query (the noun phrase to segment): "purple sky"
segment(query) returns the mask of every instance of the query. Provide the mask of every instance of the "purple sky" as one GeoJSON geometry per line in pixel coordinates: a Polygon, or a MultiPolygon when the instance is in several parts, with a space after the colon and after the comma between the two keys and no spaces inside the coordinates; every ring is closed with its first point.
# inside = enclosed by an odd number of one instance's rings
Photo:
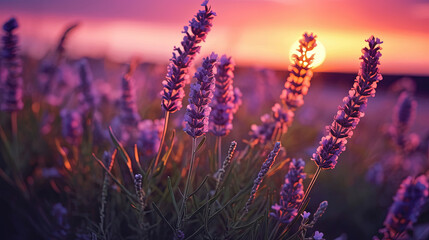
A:
{"type": "MultiPolygon", "coordinates": [[[[356,72],[360,50],[364,45],[363,40],[373,34],[385,40],[382,62],[385,71],[393,73],[404,73],[429,75],[429,48],[428,44],[429,34],[429,1],[419,0],[394,0],[386,1],[362,0],[358,1],[348,0],[213,0],[209,2],[217,13],[213,28],[203,49],[203,54],[213,50],[235,56],[237,64],[253,64],[284,68],[288,65],[288,54],[290,46],[304,31],[314,31],[327,49],[327,57],[325,63],[319,69],[323,71],[335,71],[356,72]]],[[[113,0],[96,1],[80,0],[69,1],[63,0],[0,0],[0,20],[4,21],[11,15],[16,16],[21,23],[21,34],[23,41],[23,49],[38,56],[52,45],[66,23],[79,20],[83,23],[70,42],[70,48],[74,55],[104,55],[126,61],[131,55],[143,55],[149,60],[160,62],[167,61],[171,54],[172,47],[180,42],[181,36],[180,31],[200,7],[201,1],[191,0],[170,1],[162,0],[129,0],[125,1],[113,0]]]]}

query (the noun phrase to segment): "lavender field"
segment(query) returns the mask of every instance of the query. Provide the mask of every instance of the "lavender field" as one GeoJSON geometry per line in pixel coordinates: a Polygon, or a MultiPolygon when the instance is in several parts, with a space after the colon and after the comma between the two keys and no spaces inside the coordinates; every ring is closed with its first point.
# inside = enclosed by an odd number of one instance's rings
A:
{"type": "MultiPolygon", "coordinates": [[[[7,4],[23,15],[12,12],[6,14],[0,10],[1,33],[0,84],[0,239],[315,239],[377,239],[420,240],[429,239],[429,87],[427,70],[408,67],[405,59],[395,59],[388,31],[373,32],[358,40],[360,48],[350,49],[353,71],[349,71],[347,63],[330,59],[335,54],[322,29],[321,33],[308,31],[303,27],[288,56],[279,64],[265,64],[251,56],[216,43],[218,18],[221,30],[228,14],[220,1],[186,2],[182,6],[191,6],[193,14],[185,17],[169,50],[169,57],[159,61],[162,54],[125,54],[133,45],[119,40],[123,53],[116,58],[109,54],[94,55],[97,43],[88,35],[78,35],[86,31],[85,21],[70,21],[60,28],[52,28],[55,41],[42,41],[45,37],[33,34],[29,27],[30,12],[22,11],[24,5],[7,4]],[[41,54],[35,54],[36,48],[47,49],[41,54]]],[[[260,6],[284,6],[274,0],[260,6]]],[[[240,1],[252,6],[259,1],[240,1]]],[[[159,34],[160,42],[165,41],[165,34],[159,34]]],[[[119,27],[128,29],[124,19],[119,27]]],[[[89,18],[89,25],[97,21],[89,18]]]]}

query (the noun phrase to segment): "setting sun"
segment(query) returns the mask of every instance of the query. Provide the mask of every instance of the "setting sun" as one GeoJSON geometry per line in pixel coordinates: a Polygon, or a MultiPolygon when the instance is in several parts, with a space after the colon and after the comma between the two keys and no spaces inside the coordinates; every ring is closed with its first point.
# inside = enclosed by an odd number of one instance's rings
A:
{"type": "MultiPolygon", "coordinates": [[[[312,56],[310,55],[314,54],[314,61],[312,65],[311,64],[312,68],[315,68],[321,65],[324,61],[326,56],[326,52],[325,48],[321,42],[317,40],[316,39],[317,46],[311,51],[309,51],[309,55],[307,56],[312,56]]],[[[298,50],[299,46],[299,41],[297,40],[291,47],[289,52],[289,56],[290,62],[293,62],[292,55],[294,54],[298,54],[297,48],[298,50]]]]}

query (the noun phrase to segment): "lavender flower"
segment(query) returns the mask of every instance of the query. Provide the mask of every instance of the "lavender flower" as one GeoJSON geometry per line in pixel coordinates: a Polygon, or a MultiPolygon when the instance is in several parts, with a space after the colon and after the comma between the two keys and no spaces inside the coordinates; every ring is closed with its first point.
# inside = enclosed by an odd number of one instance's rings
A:
{"type": "Polygon", "coordinates": [[[17,111],[22,110],[24,105],[22,101],[22,89],[23,81],[21,76],[22,74],[22,64],[21,60],[18,56],[18,36],[14,32],[15,29],[18,28],[18,24],[15,18],[12,18],[3,25],[3,30],[5,31],[5,35],[2,37],[3,45],[3,49],[1,54],[2,58],[2,65],[1,67],[5,66],[5,73],[2,73],[2,90],[1,109],[2,111],[13,112],[17,111]]]}
{"type": "Polygon", "coordinates": [[[293,112],[287,109],[281,107],[277,102],[272,108],[272,115],[264,114],[261,118],[262,125],[252,124],[250,134],[252,141],[258,141],[262,143],[266,143],[268,141],[272,140],[276,137],[275,134],[279,131],[282,133],[286,133],[288,127],[293,120],[294,114],[293,112]]]}
{"type": "Polygon", "coordinates": [[[305,179],[305,175],[304,171],[305,163],[302,159],[293,159],[289,165],[289,171],[285,177],[285,182],[282,187],[280,194],[280,198],[279,203],[272,206],[272,208],[275,212],[270,213],[270,215],[279,221],[286,224],[290,223],[294,219],[298,213],[298,209],[303,200],[304,196],[304,191],[303,180],[305,179]]]}
{"type": "Polygon", "coordinates": [[[78,87],[78,88],[80,92],[79,98],[80,106],[84,112],[95,108],[95,97],[92,83],[94,82],[91,69],[90,69],[88,61],[85,59],[80,60],[78,67],[79,67],[79,69],[80,83],[78,87]]]}
{"type": "Polygon", "coordinates": [[[235,64],[231,58],[223,54],[219,61],[217,68],[216,80],[214,96],[211,106],[212,110],[210,117],[210,130],[214,135],[219,136],[223,136],[227,135],[231,131],[232,127],[233,114],[238,110],[239,104],[241,104],[240,96],[241,92],[236,87],[235,91],[233,87],[234,70],[235,64]]]}
{"type": "Polygon", "coordinates": [[[323,236],[325,235],[321,232],[317,231],[315,231],[313,238],[315,240],[324,240],[323,236]]]}
{"type": "Polygon", "coordinates": [[[201,47],[197,45],[206,39],[206,37],[212,26],[213,17],[217,14],[210,9],[207,5],[208,1],[204,1],[202,5],[205,9],[199,11],[189,23],[189,27],[185,26],[183,32],[185,35],[181,43],[182,47],[175,47],[172,58],[170,59],[170,63],[167,69],[166,79],[162,83],[164,87],[162,94],[162,107],[165,111],[172,112],[180,110],[182,106],[182,100],[185,94],[183,89],[186,83],[188,71],[191,64],[197,53],[199,53],[201,47]],[[188,31],[190,26],[190,32],[188,31]]]}
{"type": "Polygon", "coordinates": [[[331,126],[327,126],[328,135],[323,137],[317,150],[313,155],[312,159],[321,169],[334,169],[337,162],[338,156],[344,151],[347,141],[346,139],[351,137],[355,128],[359,122],[360,118],[364,116],[364,111],[369,97],[375,96],[375,89],[378,83],[382,78],[378,68],[381,48],[379,45],[383,42],[379,39],[372,36],[365,42],[369,42],[369,48],[366,47],[362,50],[363,54],[360,59],[362,60],[359,73],[352,88],[349,92],[349,95],[343,99],[344,104],[338,111],[331,126]]]}
{"type": "Polygon", "coordinates": [[[138,126],[139,136],[137,141],[137,145],[140,151],[146,156],[151,156],[155,155],[159,147],[161,135],[163,129],[164,119],[158,119],[156,120],[145,120],[140,122],[138,126]]]}
{"type": "Polygon", "coordinates": [[[145,206],[144,200],[145,194],[143,189],[142,188],[142,179],[143,179],[141,174],[135,174],[134,181],[134,185],[138,201],[139,201],[139,210],[142,211],[144,210],[145,206]]]}
{"type": "Polygon", "coordinates": [[[82,122],[82,117],[80,112],[75,110],[71,110],[63,109],[60,114],[62,119],[62,134],[65,139],[69,144],[74,145],[78,145],[81,143],[83,131],[82,122]]]}
{"type": "Polygon", "coordinates": [[[227,155],[227,156],[224,161],[221,168],[216,172],[216,188],[214,189],[218,190],[221,182],[222,182],[224,175],[230,164],[236,148],[237,144],[238,143],[234,141],[232,142],[231,142],[227,155]]]}
{"type": "Polygon", "coordinates": [[[210,101],[213,97],[214,81],[214,67],[217,60],[217,55],[213,53],[208,57],[204,58],[202,65],[195,74],[195,78],[197,79],[197,82],[191,85],[191,89],[189,101],[185,117],[186,126],[184,131],[194,138],[196,138],[208,132],[208,123],[211,110],[209,106],[210,101]]]}
{"type": "Polygon", "coordinates": [[[122,94],[120,102],[120,115],[121,123],[130,126],[137,127],[140,120],[140,117],[138,113],[135,98],[135,91],[133,83],[132,74],[132,69],[136,66],[130,66],[129,70],[122,78],[122,94]]]}
{"type": "MultiPolygon", "coordinates": [[[[110,179],[107,172],[105,172],[103,181],[101,197],[101,206],[99,212],[100,219],[100,223],[99,225],[101,230],[104,236],[104,228],[105,208],[106,203],[107,205],[107,200],[108,188],[110,183],[110,179]]],[[[103,155],[103,162],[106,167],[110,171],[112,167],[113,163],[112,156],[108,153],[110,152],[105,151],[103,155]]]]}
{"type": "Polygon", "coordinates": [[[317,46],[316,41],[317,36],[312,34],[304,33],[303,38],[299,40],[300,45],[298,49],[299,55],[295,54],[293,55],[293,59],[294,63],[289,66],[289,70],[290,74],[285,83],[285,88],[282,92],[280,97],[285,107],[286,105],[290,110],[295,110],[304,104],[303,98],[307,93],[310,85],[310,81],[312,77],[311,65],[314,59],[314,54],[310,56],[307,56],[308,52],[312,50],[317,46]]]}
{"type": "Polygon", "coordinates": [[[55,223],[58,227],[59,229],[54,231],[52,234],[53,236],[63,238],[67,235],[69,228],[70,230],[70,225],[68,224],[67,217],[68,212],[66,208],[60,203],[55,203],[51,210],[51,214],[54,219],[56,222],[55,223]]]}
{"type": "Polygon", "coordinates": [[[270,153],[267,158],[264,162],[258,174],[257,178],[255,178],[253,186],[251,192],[250,196],[245,206],[245,210],[244,213],[247,213],[250,206],[255,198],[257,190],[258,190],[263,179],[267,173],[274,163],[275,160],[279,152],[281,147],[281,143],[280,142],[276,142],[274,147],[272,151],[270,153]]]}
{"type": "Polygon", "coordinates": [[[174,234],[174,238],[172,239],[177,240],[181,240],[185,239],[185,234],[179,229],[177,229],[174,234]]]}
{"type": "Polygon", "coordinates": [[[408,139],[406,134],[408,131],[415,117],[416,110],[417,106],[417,103],[408,92],[404,91],[399,97],[394,111],[393,118],[393,123],[390,129],[391,134],[394,139],[396,144],[399,148],[404,149],[408,147],[408,139]]]}
{"type": "Polygon", "coordinates": [[[427,201],[428,193],[428,181],[426,176],[422,175],[416,178],[408,177],[402,182],[394,198],[394,202],[391,206],[384,222],[385,227],[379,231],[383,234],[383,239],[409,239],[405,231],[412,228],[412,224],[416,222],[422,206],[427,201]]]}
{"type": "Polygon", "coordinates": [[[324,201],[320,203],[318,208],[315,213],[313,219],[310,224],[311,227],[313,227],[315,223],[319,220],[326,211],[326,210],[328,206],[328,202],[326,201],[324,201]]]}
{"type": "Polygon", "coordinates": [[[264,143],[267,141],[275,139],[279,133],[284,134],[293,121],[294,111],[298,108],[303,105],[303,97],[307,94],[312,76],[311,65],[314,58],[314,54],[311,56],[307,56],[308,52],[309,51],[313,50],[316,45],[315,35],[305,33],[300,41],[300,45],[298,49],[299,55],[293,54],[294,63],[289,66],[290,74],[286,81],[284,89],[280,97],[283,103],[283,106],[277,103],[273,106],[272,111],[273,116],[265,115],[261,117],[262,125],[259,126],[254,124],[251,127],[250,135],[253,143],[259,142],[264,143]]]}

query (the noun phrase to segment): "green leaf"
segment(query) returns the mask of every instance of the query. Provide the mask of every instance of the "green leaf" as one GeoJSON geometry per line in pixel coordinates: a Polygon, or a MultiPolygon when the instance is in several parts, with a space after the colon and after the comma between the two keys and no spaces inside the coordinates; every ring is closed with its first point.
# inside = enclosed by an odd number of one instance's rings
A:
{"type": "Polygon", "coordinates": [[[123,146],[118,140],[114,134],[112,129],[113,128],[109,127],[109,133],[112,140],[114,144],[117,148],[126,164],[129,170],[132,177],[133,179],[134,177],[134,175],[131,162],[131,159],[127,153],[123,146]]]}
{"type": "Polygon", "coordinates": [[[175,230],[168,221],[157,206],[153,201],[152,204],[152,205],[155,211],[162,219],[162,221],[163,219],[166,224],[167,222],[167,224],[173,232],[174,234],[175,230]]]}
{"type": "Polygon", "coordinates": [[[127,195],[133,202],[138,202],[138,199],[132,193],[127,190],[125,186],[123,186],[120,182],[104,165],[101,160],[96,157],[94,153],[93,156],[94,158],[102,167],[109,175],[113,180],[127,195]]]}
{"type": "Polygon", "coordinates": [[[179,208],[178,208],[176,200],[174,194],[171,183],[171,181],[170,177],[167,178],[168,186],[168,191],[169,189],[171,199],[177,215],[179,215],[179,208]]]}
{"type": "Polygon", "coordinates": [[[198,152],[202,146],[203,146],[206,141],[206,136],[203,136],[203,138],[198,145],[196,149],[196,152],[198,152]]]}

